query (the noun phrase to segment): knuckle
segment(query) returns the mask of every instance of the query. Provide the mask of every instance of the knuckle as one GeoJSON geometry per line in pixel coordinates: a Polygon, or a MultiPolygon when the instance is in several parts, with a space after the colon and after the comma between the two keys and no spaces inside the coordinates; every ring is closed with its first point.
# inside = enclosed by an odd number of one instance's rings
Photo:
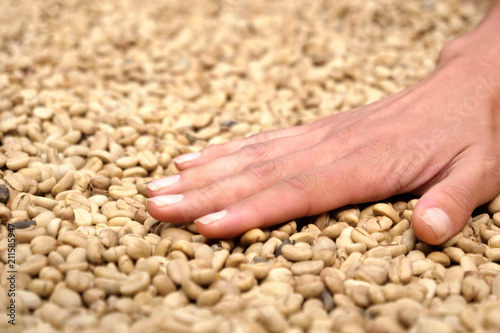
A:
{"type": "Polygon", "coordinates": [[[464,47],[462,39],[458,38],[457,38],[446,44],[441,50],[439,54],[438,61],[438,62],[442,62],[442,61],[450,58],[464,47]]]}
{"type": "Polygon", "coordinates": [[[311,215],[312,207],[311,202],[311,193],[310,189],[317,185],[318,185],[316,177],[306,174],[300,174],[282,179],[278,184],[281,188],[283,190],[282,193],[293,192],[300,200],[298,202],[301,211],[300,216],[307,216],[311,215]]]}
{"type": "Polygon", "coordinates": [[[260,162],[254,163],[247,166],[244,170],[246,174],[258,181],[261,181],[265,179],[271,178],[278,179],[282,178],[284,166],[283,167],[282,163],[276,160],[269,160],[271,161],[260,162]]]}
{"type": "Polygon", "coordinates": [[[353,140],[357,137],[358,137],[360,132],[358,127],[357,124],[353,124],[345,127],[331,136],[331,142],[336,145],[339,145],[344,146],[352,144],[353,140]]]}
{"type": "Polygon", "coordinates": [[[248,140],[249,143],[252,143],[264,141],[268,141],[272,139],[274,135],[274,131],[266,131],[262,132],[255,134],[252,135],[246,139],[244,140],[248,140]]]}
{"type": "Polygon", "coordinates": [[[266,158],[268,153],[267,146],[266,144],[262,143],[254,143],[256,144],[251,144],[243,147],[239,150],[239,154],[248,157],[258,160],[261,160],[266,158]]]}
{"type": "Polygon", "coordinates": [[[230,176],[239,170],[241,170],[243,165],[242,166],[242,161],[240,161],[236,159],[231,159],[224,165],[225,169],[224,172],[225,172],[224,176],[228,177],[230,176]]]}
{"type": "Polygon", "coordinates": [[[383,185],[388,188],[388,190],[390,194],[389,195],[399,194],[403,192],[405,187],[403,183],[404,174],[400,169],[395,172],[385,172],[385,176],[382,179],[384,183],[383,185]]]}
{"type": "Polygon", "coordinates": [[[401,160],[394,164],[385,164],[381,167],[384,169],[378,171],[376,174],[383,175],[381,178],[384,187],[387,188],[390,193],[389,195],[399,194],[407,191],[408,184],[412,182],[412,180],[415,181],[415,184],[419,184],[419,180],[414,176],[415,172],[415,167],[414,163],[410,160],[401,160]]]}
{"type": "Polygon", "coordinates": [[[299,174],[293,176],[284,178],[280,181],[281,185],[287,190],[292,191],[300,195],[308,196],[309,192],[309,188],[314,187],[314,184],[318,182],[311,175],[303,174],[299,174]]]}
{"type": "Polygon", "coordinates": [[[217,156],[230,154],[236,151],[241,147],[245,145],[245,140],[247,139],[238,139],[230,141],[222,143],[214,144],[213,144],[207,147],[202,150],[203,154],[207,156],[217,156]]]}
{"type": "Polygon", "coordinates": [[[380,138],[375,138],[358,148],[357,153],[360,158],[364,159],[372,157],[377,157],[380,159],[388,158],[388,155],[394,153],[394,144],[388,138],[382,138],[378,137],[380,138]]]}
{"type": "Polygon", "coordinates": [[[364,174],[367,182],[376,185],[380,194],[389,196],[405,192],[421,184],[424,179],[422,169],[424,161],[413,153],[411,153],[412,158],[401,158],[409,154],[406,148],[395,147],[393,142],[387,138],[375,138],[357,149],[353,153],[355,160],[354,164],[361,166],[365,170],[364,174]]]}

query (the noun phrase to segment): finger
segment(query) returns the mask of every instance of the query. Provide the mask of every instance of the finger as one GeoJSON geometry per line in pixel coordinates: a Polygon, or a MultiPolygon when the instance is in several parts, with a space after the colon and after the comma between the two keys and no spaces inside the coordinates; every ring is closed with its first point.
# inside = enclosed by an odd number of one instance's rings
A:
{"type": "Polygon", "coordinates": [[[173,161],[175,162],[177,169],[181,171],[213,160],[225,155],[233,153],[245,146],[261,143],[271,140],[287,137],[291,137],[305,133],[311,130],[308,125],[303,125],[259,133],[246,138],[235,140],[222,144],[214,145],[206,148],[199,152],[191,153],[178,156],[173,161]]]}
{"type": "Polygon", "coordinates": [[[187,154],[179,156],[174,159],[177,168],[182,171],[187,169],[235,152],[245,146],[261,143],[276,139],[296,136],[308,133],[323,128],[323,132],[332,131],[336,128],[343,128],[355,122],[368,112],[374,108],[369,106],[361,109],[354,109],[349,112],[342,112],[309,124],[259,133],[246,138],[231,141],[227,143],[211,146],[199,152],[187,154]]]}
{"type": "Polygon", "coordinates": [[[299,217],[314,215],[351,203],[369,201],[386,197],[388,192],[384,185],[375,184],[375,177],[369,176],[365,178],[359,175],[369,175],[369,166],[362,166],[358,168],[353,167],[351,158],[344,158],[335,163],[315,168],[299,174],[284,178],[271,187],[248,198],[232,205],[221,211],[201,217],[195,221],[198,231],[204,235],[212,238],[223,237],[233,237],[253,228],[266,227],[299,217]]]}
{"type": "Polygon", "coordinates": [[[440,244],[457,234],[464,226],[475,208],[476,207],[486,202],[493,196],[492,191],[492,187],[485,184],[490,183],[482,177],[484,165],[469,164],[461,163],[463,165],[457,165],[450,171],[448,176],[430,188],[419,200],[414,210],[412,218],[412,225],[417,236],[425,242],[433,245],[440,244]]]}
{"type": "Polygon", "coordinates": [[[194,189],[183,193],[182,202],[173,204],[170,198],[181,198],[177,195],[162,195],[151,198],[148,202],[148,209],[151,215],[159,220],[169,222],[181,222],[192,221],[201,216],[214,212],[251,196],[270,187],[283,178],[307,170],[330,163],[339,157],[332,154],[325,154],[325,151],[332,151],[328,146],[330,142],[323,142],[314,146],[273,159],[251,164],[240,172],[227,178],[215,182],[203,187],[194,189]]]}
{"type": "MultiPolygon", "coordinates": [[[[163,178],[147,184],[147,193],[149,197],[174,193],[181,193],[186,191],[203,187],[223,179],[228,178],[241,171],[250,164],[272,159],[296,151],[313,146],[323,139],[325,135],[325,131],[320,129],[304,134],[291,137],[283,137],[260,143],[253,144],[245,146],[229,155],[224,156],[210,162],[182,171],[180,174],[163,178]]],[[[289,163],[295,163],[295,160],[289,163]]]]}

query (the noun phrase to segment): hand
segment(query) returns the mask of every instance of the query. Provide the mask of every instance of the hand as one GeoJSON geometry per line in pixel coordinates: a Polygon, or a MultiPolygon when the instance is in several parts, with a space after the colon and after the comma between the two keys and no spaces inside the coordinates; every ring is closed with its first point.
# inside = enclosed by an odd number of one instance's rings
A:
{"type": "Polygon", "coordinates": [[[152,216],[162,221],[175,222],[195,221],[198,231],[208,237],[217,238],[233,237],[252,228],[267,227],[299,217],[318,214],[349,204],[380,200],[396,194],[411,192],[422,196],[414,210],[412,224],[418,237],[429,244],[439,244],[452,237],[461,230],[474,208],[492,199],[500,191],[500,131],[500,112],[494,99],[493,84],[462,58],[452,60],[440,65],[428,79],[397,94],[372,104],[346,112],[336,114],[311,124],[266,132],[247,138],[209,147],[199,152],[181,156],[175,162],[180,174],[154,181],[148,185],[148,210],[152,216]]]}

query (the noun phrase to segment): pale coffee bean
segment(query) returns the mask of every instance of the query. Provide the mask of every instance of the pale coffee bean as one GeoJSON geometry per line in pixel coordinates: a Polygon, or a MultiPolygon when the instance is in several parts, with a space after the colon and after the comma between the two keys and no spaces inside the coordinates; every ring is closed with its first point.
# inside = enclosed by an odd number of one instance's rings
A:
{"type": "Polygon", "coordinates": [[[291,261],[302,261],[311,259],[313,255],[313,252],[310,246],[306,243],[301,244],[305,244],[303,246],[299,245],[297,245],[301,243],[297,243],[298,244],[294,245],[288,244],[283,246],[281,251],[283,256],[287,259],[291,261]]]}

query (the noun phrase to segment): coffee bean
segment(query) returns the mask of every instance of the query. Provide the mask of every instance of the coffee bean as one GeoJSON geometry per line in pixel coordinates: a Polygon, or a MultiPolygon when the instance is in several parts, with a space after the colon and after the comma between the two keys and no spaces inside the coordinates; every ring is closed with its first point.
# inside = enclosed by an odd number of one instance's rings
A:
{"type": "Polygon", "coordinates": [[[312,258],[313,252],[309,245],[306,243],[298,243],[294,245],[288,244],[287,244],[282,247],[282,253],[285,258],[292,261],[301,261],[308,260],[312,258]],[[304,245],[299,245],[302,244],[304,245]]]}
{"type": "MultiPolygon", "coordinates": [[[[0,110],[0,258],[6,269],[11,259],[9,239],[16,239],[16,309],[20,325],[33,332],[51,328],[58,331],[293,332],[436,331],[491,331],[498,328],[500,207],[500,196],[485,204],[485,213],[472,216],[462,230],[440,246],[429,246],[418,239],[410,223],[418,199],[389,198],[384,201],[349,206],[267,228],[255,228],[234,239],[210,240],[198,233],[193,222],[178,225],[153,219],[146,210],[147,182],[179,173],[173,158],[217,144],[244,138],[268,129],[310,123],[331,114],[331,110],[346,110],[371,103],[422,80],[432,69],[440,48],[461,31],[467,31],[482,18],[483,5],[445,1],[423,7],[415,1],[378,3],[351,1],[327,5],[313,1],[299,8],[297,3],[287,1],[197,4],[188,0],[181,6],[149,4],[119,6],[58,2],[35,6],[25,0],[2,8],[0,22],[15,22],[1,26],[0,40],[9,42],[9,51],[0,56],[0,110]],[[29,29],[34,17],[40,18],[36,29],[29,29]],[[440,15],[420,15],[428,9],[440,15]],[[412,36],[409,48],[404,36],[412,36]]],[[[9,298],[0,298],[3,307],[9,298]]]]}
{"type": "Polygon", "coordinates": [[[2,203],[6,203],[9,199],[9,189],[6,185],[2,184],[0,184],[0,202],[2,203]]]}

